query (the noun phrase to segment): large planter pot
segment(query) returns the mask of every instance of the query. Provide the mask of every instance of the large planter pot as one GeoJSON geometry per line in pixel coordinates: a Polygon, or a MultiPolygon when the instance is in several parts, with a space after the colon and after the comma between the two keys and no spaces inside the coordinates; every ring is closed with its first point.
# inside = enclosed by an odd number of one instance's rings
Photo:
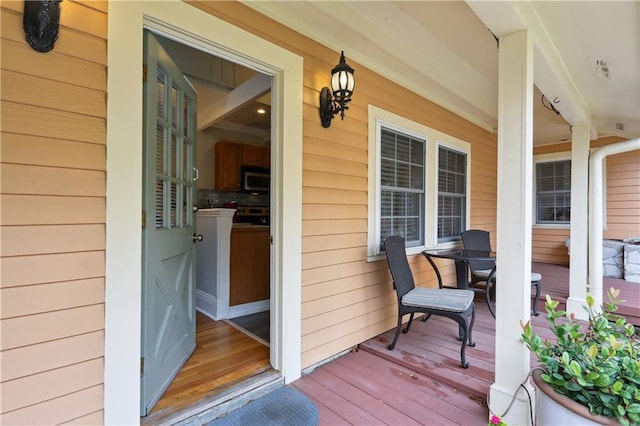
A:
{"type": "Polygon", "coordinates": [[[535,383],[538,389],[537,396],[537,426],[576,425],[584,426],[591,425],[619,425],[618,419],[596,415],[592,415],[587,407],[563,395],[558,393],[547,383],[542,379],[540,370],[534,370],[532,375],[535,383]]]}

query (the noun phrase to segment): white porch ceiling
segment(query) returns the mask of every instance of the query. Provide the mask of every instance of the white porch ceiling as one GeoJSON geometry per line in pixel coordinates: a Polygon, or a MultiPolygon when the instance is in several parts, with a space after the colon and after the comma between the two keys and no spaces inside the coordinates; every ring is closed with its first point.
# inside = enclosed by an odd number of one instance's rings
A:
{"type": "MultiPolygon", "coordinates": [[[[498,37],[526,27],[532,35],[536,46],[534,66],[536,85],[572,125],[590,122],[593,136],[616,135],[631,138],[640,136],[640,1],[499,1],[493,2],[431,1],[244,1],[245,4],[338,52],[344,49],[347,59],[370,68],[490,131],[497,129],[497,69],[498,47],[494,34],[498,37]],[[593,71],[596,60],[606,61],[610,78],[602,78],[593,71]]],[[[570,139],[569,125],[560,117],[541,106],[540,95],[534,102],[534,144],[544,144],[570,139]]]]}

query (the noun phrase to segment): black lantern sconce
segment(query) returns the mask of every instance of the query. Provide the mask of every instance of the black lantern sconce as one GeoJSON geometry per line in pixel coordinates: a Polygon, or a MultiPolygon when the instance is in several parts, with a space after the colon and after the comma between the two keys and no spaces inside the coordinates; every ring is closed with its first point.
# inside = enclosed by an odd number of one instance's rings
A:
{"type": "Polygon", "coordinates": [[[342,119],[344,119],[345,112],[348,108],[348,104],[351,100],[354,88],[354,69],[347,65],[344,56],[344,52],[341,52],[340,61],[332,70],[331,87],[331,93],[328,87],[323,87],[320,93],[320,116],[322,125],[325,129],[329,127],[334,116],[340,113],[342,119]]]}
{"type": "Polygon", "coordinates": [[[24,0],[23,27],[27,41],[34,50],[41,52],[47,52],[53,49],[55,41],[57,40],[59,29],[60,6],[61,0],[24,0]]]}

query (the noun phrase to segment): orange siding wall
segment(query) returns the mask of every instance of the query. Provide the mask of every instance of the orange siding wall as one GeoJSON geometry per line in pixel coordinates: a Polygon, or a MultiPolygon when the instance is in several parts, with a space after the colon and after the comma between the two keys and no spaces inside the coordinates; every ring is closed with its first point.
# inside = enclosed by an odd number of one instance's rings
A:
{"type": "MultiPolygon", "coordinates": [[[[640,236],[640,150],[610,156],[606,160],[606,201],[607,205],[604,238],[621,239],[640,236]]],[[[620,141],[620,139],[608,138],[604,141],[610,143],[620,141]]]]}
{"type": "Polygon", "coordinates": [[[1,363],[0,370],[0,424],[99,424],[103,422],[105,192],[106,65],[107,2],[62,2],[60,36],[52,52],[38,53],[26,43],[22,25],[23,1],[3,1],[1,5],[1,155],[1,258],[0,303],[1,363]]]}
{"type": "MultiPolygon", "coordinates": [[[[640,235],[640,151],[636,150],[628,153],[613,155],[606,158],[606,187],[607,219],[603,235],[604,239],[621,239],[640,235]]],[[[569,229],[561,229],[533,228],[533,260],[540,262],[569,265],[569,260],[565,240],[570,234],[569,229]]],[[[558,152],[571,152],[571,143],[561,143],[535,148],[534,155],[558,152]]],[[[618,137],[604,137],[591,142],[591,149],[625,140],[618,137]]]]}
{"type": "MultiPolygon", "coordinates": [[[[367,206],[368,104],[374,105],[469,142],[472,146],[472,210],[471,226],[485,228],[495,232],[496,176],[496,135],[483,130],[436,105],[394,84],[350,59],[348,43],[344,48],[348,63],[355,69],[356,91],[344,121],[336,118],[329,129],[322,128],[318,116],[319,89],[329,84],[330,72],[339,59],[339,54],[235,2],[190,2],[196,6],[296,53],[304,58],[303,188],[302,327],[302,365],[307,367],[393,327],[396,316],[395,297],[385,261],[366,262],[367,226],[367,206]]],[[[410,258],[418,282],[423,285],[434,285],[435,277],[422,256],[410,258]]],[[[454,280],[452,267],[447,278],[454,280]]]]}

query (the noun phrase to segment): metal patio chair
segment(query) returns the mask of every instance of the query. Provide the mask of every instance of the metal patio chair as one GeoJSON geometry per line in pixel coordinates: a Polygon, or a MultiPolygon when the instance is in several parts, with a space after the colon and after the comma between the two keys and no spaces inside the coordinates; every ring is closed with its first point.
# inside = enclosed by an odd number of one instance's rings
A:
{"type": "MultiPolygon", "coordinates": [[[[495,281],[495,261],[468,261],[470,276],[469,288],[476,292],[484,292],[487,304],[492,315],[495,319],[495,313],[493,305],[491,301],[494,289],[495,281]],[[481,283],[485,283],[482,285],[477,285],[481,283]]],[[[464,247],[466,250],[492,251],[489,232],[484,230],[473,229],[464,231],[461,234],[464,247]]],[[[538,317],[537,303],[541,289],[541,274],[532,271],[531,276],[531,285],[535,287],[535,297],[532,303],[532,314],[538,317]]]]}
{"type": "Polygon", "coordinates": [[[386,347],[392,351],[399,336],[404,315],[410,314],[409,320],[402,333],[408,333],[415,313],[424,313],[426,317],[424,321],[428,320],[433,315],[438,315],[450,318],[457,322],[459,326],[459,338],[461,342],[461,364],[464,369],[470,365],[466,362],[465,353],[466,346],[475,346],[472,340],[472,330],[475,319],[474,293],[469,290],[446,289],[441,287],[433,288],[416,287],[408,262],[405,249],[405,241],[403,237],[391,236],[384,241],[384,245],[387,261],[393,280],[398,302],[398,316],[397,325],[393,342],[386,347]]]}

